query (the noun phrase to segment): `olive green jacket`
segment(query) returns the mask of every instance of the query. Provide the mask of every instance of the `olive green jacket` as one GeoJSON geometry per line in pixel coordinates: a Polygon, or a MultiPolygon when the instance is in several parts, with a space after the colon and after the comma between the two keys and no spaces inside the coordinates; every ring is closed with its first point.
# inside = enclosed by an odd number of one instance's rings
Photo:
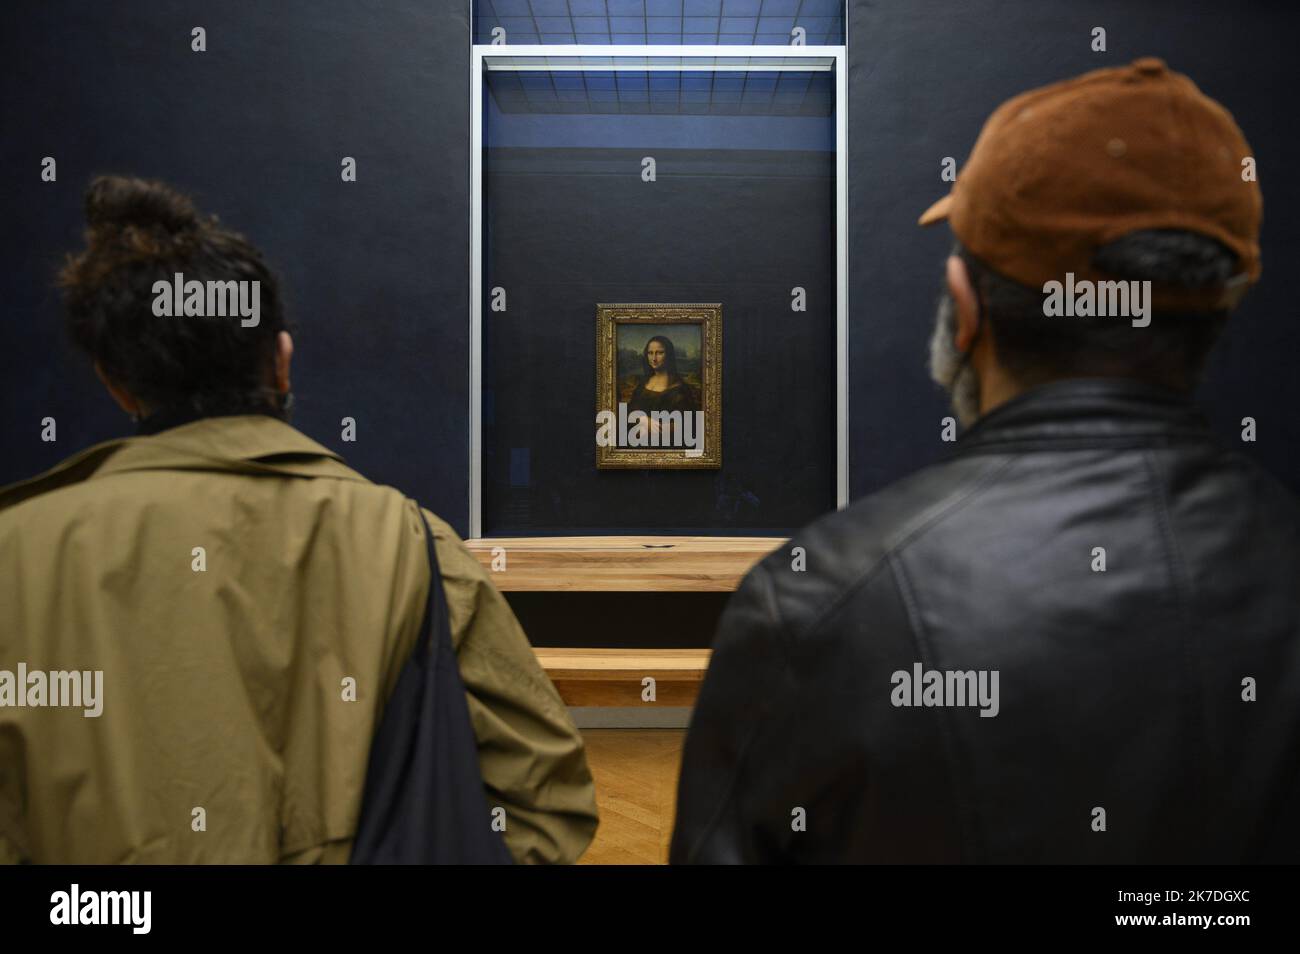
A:
{"type": "MultiPolygon", "coordinates": [[[[37,478],[0,490],[0,860],[51,863],[244,863],[346,861],[358,820],[371,738],[422,623],[429,578],[423,526],[414,502],[349,470],[338,456],[270,416],[202,419],[158,434],[98,444],[37,478]],[[28,673],[26,686],[17,685],[20,663],[28,673]]],[[[517,862],[570,862],[585,850],[597,826],[593,786],[579,734],[503,597],[451,529],[428,511],[489,806],[504,808],[505,841],[517,862]]]]}

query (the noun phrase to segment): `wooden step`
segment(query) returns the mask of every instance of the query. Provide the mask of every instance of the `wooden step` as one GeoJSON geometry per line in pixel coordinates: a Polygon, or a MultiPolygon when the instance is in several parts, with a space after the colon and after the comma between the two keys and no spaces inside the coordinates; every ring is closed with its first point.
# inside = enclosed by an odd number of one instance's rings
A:
{"type": "Polygon", "coordinates": [[[780,537],[587,536],[583,537],[509,537],[469,539],[465,544],[489,573],[499,591],[734,591],[751,568],[785,541],[780,537]]]}
{"type": "Polygon", "coordinates": [[[534,650],[541,665],[553,682],[566,705],[577,707],[693,706],[712,653],[707,649],[627,649],[539,648],[534,650]],[[646,677],[654,678],[654,702],[643,700],[646,677]]]}

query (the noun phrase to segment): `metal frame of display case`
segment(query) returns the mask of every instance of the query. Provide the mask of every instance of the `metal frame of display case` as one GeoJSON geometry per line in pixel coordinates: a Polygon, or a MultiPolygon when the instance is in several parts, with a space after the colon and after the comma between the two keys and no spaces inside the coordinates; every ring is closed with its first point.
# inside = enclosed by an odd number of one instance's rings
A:
{"type": "Polygon", "coordinates": [[[473,45],[470,60],[470,183],[471,187],[470,280],[469,537],[482,537],[482,300],[483,278],[482,220],[483,86],[486,71],[585,71],[832,72],[835,90],[836,248],[836,507],[846,507],[849,495],[847,333],[847,150],[848,113],[847,46],[723,46],[473,45]]]}

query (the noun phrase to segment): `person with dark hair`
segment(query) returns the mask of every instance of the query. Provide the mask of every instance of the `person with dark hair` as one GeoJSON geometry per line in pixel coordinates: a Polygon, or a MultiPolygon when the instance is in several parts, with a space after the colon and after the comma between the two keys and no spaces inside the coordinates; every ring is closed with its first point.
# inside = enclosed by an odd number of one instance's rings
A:
{"type": "Polygon", "coordinates": [[[293,344],[278,281],[256,248],[164,183],[101,176],[87,190],[85,247],[61,271],[69,331],[117,403],[137,421],[138,435],[93,446],[38,477],[0,490],[0,704],[0,860],[46,863],[315,862],[451,859],[476,861],[569,862],[581,855],[597,828],[594,791],[580,735],[500,592],[447,524],[393,488],[375,485],[288,424],[293,344]],[[48,708],[73,701],[84,713],[48,708]]]}
{"type": "Polygon", "coordinates": [[[92,181],[86,196],[86,248],[68,259],[58,278],[65,294],[67,325],[72,341],[93,359],[95,370],[117,402],[150,433],[200,418],[259,414],[286,420],[289,405],[288,372],[293,346],[277,280],[255,248],[242,235],[222,227],[215,217],[202,218],[189,198],[160,183],[104,175],[92,181]],[[260,314],[255,324],[234,315],[160,315],[156,302],[180,275],[203,286],[202,304],[206,307],[208,283],[255,282],[260,314]]]}
{"type": "MultiPolygon", "coordinates": [[[[956,237],[931,342],[931,373],[949,392],[964,433],[945,459],[796,533],[803,563],[781,547],[749,574],[723,614],[685,747],[671,857],[674,862],[1294,862],[1300,855],[1300,658],[1300,505],[1291,493],[1247,457],[1217,442],[1191,398],[1209,350],[1243,294],[1260,276],[1261,191],[1241,165],[1251,151],[1228,111],[1159,60],[1150,57],[1034,90],[1006,102],[990,116],[951,192],[920,219],[923,224],[946,220],[956,237]]],[[[958,422],[946,417],[935,430],[955,434],[958,422]]]]}

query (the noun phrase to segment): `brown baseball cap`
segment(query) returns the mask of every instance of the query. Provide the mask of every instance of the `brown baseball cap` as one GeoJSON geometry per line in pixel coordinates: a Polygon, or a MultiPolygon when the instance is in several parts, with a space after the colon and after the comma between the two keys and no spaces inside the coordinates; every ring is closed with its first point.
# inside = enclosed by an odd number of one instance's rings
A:
{"type": "Polygon", "coordinates": [[[1102,69],[1021,94],[1003,104],[989,117],[952,189],[920,217],[921,226],[946,219],[966,249],[997,272],[1030,288],[1074,274],[1076,280],[1103,281],[1116,279],[1093,268],[1094,250],[1133,231],[1180,228],[1219,239],[1238,256],[1238,274],[1222,287],[1192,291],[1152,285],[1152,304],[1165,309],[1210,310],[1232,306],[1261,273],[1259,235],[1263,201],[1257,181],[1243,179],[1244,159],[1253,154],[1229,111],[1202,93],[1188,77],[1169,70],[1163,61],[1149,56],[1124,67],[1102,69]]]}

